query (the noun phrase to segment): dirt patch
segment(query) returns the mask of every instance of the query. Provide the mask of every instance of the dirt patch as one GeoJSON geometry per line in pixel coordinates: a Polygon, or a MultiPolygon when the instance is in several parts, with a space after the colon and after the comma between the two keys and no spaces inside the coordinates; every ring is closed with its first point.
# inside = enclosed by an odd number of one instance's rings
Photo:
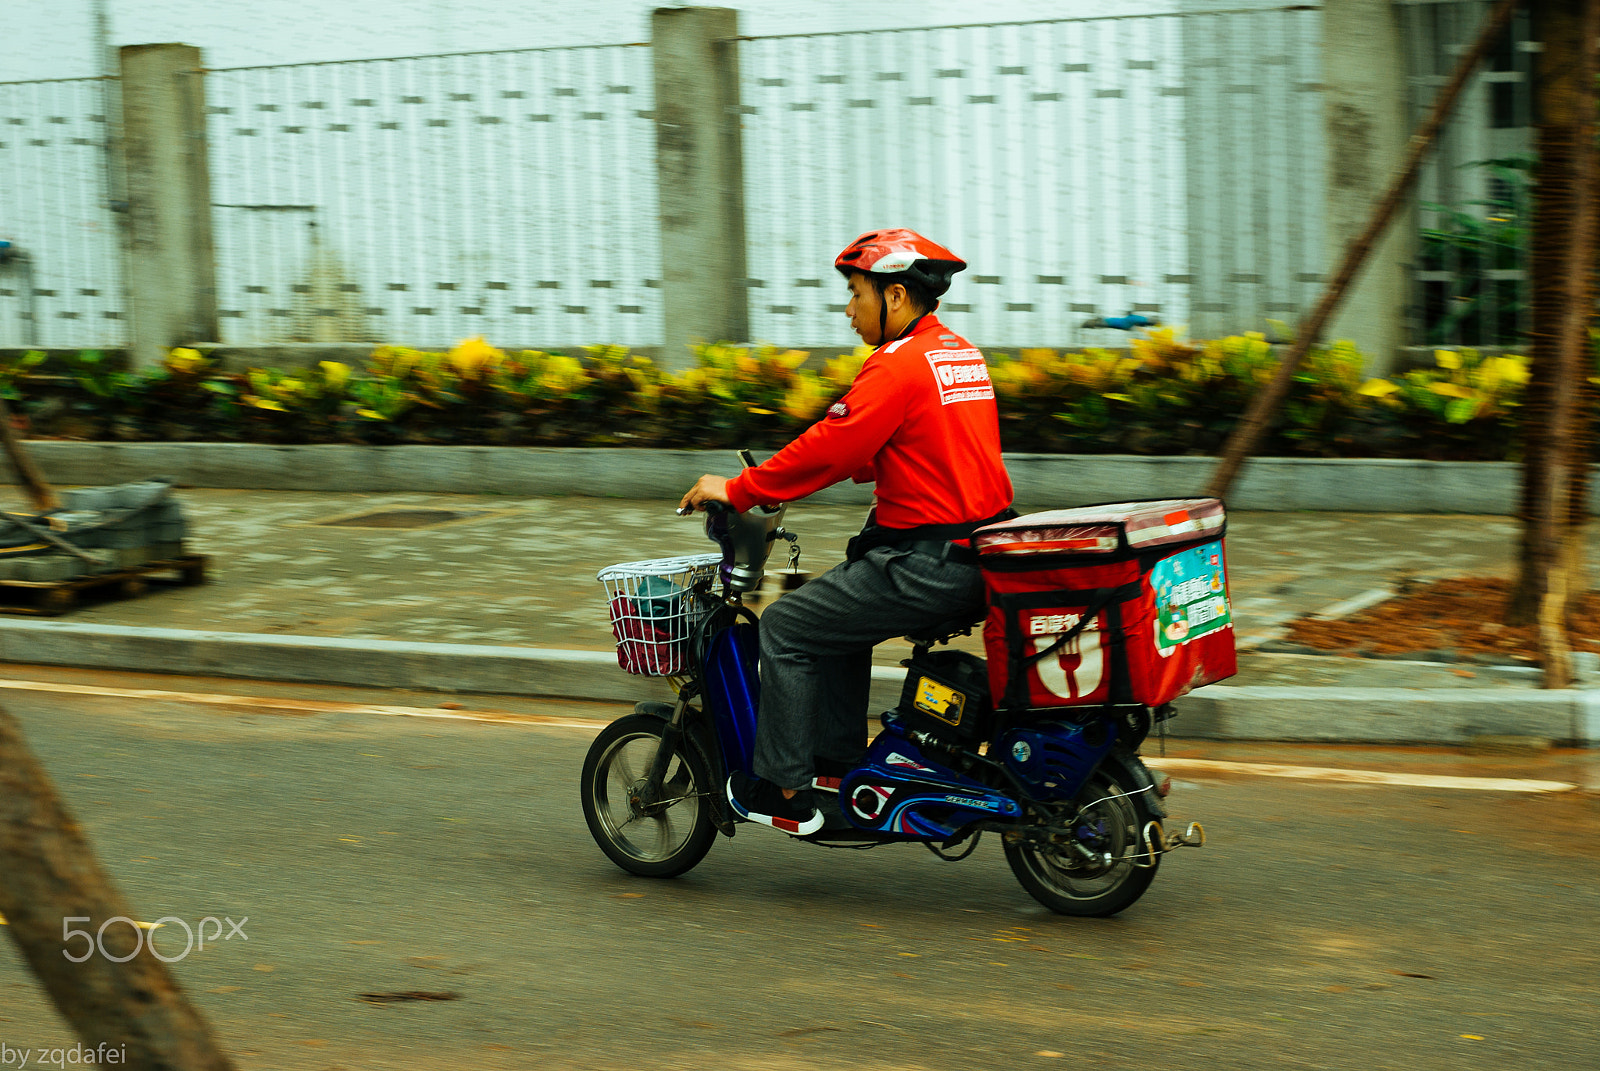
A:
{"type": "MultiPolygon", "coordinates": [[[[1300,619],[1287,626],[1291,643],[1346,655],[1393,656],[1448,653],[1471,660],[1533,662],[1538,658],[1534,628],[1503,625],[1511,582],[1500,578],[1458,578],[1420,584],[1349,618],[1331,621],[1300,619]]],[[[1576,599],[1568,638],[1573,650],[1600,651],[1600,592],[1589,591],[1576,599]]]]}
{"type": "Polygon", "coordinates": [[[397,992],[369,993],[360,994],[356,999],[371,1004],[387,1004],[411,1002],[440,1002],[460,1000],[460,994],[452,992],[412,991],[399,991],[397,992]]]}

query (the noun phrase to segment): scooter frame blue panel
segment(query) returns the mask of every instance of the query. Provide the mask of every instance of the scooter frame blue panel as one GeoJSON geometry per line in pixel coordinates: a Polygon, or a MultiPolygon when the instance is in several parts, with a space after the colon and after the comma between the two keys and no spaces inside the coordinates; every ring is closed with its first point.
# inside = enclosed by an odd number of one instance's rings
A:
{"type": "Polygon", "coordinates": [[[725,764],[729,772],[750,772],[760,692],[758,667],[759,647],[757,626],[740,622],[719,631],[710,640],[703,658],[702,675],[708,705],[714,721],[725,764]]]}
{"type": "Polygon", "coordinates": [[[991,754],[996,756],[1020,778],[1037,798],[1049,800],[1068,800],[1075,797],[1089,777],[1111,751],[1121,733],[1115,718],[1103,717],[1080,723],[1053,721],[1009,729],[1000,735],[991,754]]]}
{"type": "Polygon", "coordinates": [[[1020,816],[1021,810],[1015,801],[947,767],[921,750],[898,726],[891,726],[876,738],[862,764],[844,778],[840,791],[844,816],[856,827],[914,839],[949,839],[970,822],[1020,816]]]}

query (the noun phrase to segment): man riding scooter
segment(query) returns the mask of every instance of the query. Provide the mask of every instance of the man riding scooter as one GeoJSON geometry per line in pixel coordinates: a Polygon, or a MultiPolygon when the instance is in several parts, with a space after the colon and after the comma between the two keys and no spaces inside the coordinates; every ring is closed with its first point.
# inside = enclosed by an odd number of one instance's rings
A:
{"type": "Polygon", "coordinates": [[[997,407],[983,354],[933,315],[952,278],[967,265],[945,248],[906,228],[865,232],[836,257],[835,268],[848,279],[850,325],[873,351],[843,398],[818,421],[768,461],[731,479],[704,474],[680,504],[699,509],[712,500],[744,512],[757,504],[797,500],[847,478],[876,484],[876,504],[841,564],[767,608],[759,625],[761,694],[751,777],[737,772],[727,782],[728,799],[740,817],[796,835],[815,833],[824,823],[813,789],[834,787],[863,751],[873,646],[967,613],[976,618],[985,606],[984,582],[966,540],[977,527],[1011,516],[1012,486],[1001,456],[997,407]]]}

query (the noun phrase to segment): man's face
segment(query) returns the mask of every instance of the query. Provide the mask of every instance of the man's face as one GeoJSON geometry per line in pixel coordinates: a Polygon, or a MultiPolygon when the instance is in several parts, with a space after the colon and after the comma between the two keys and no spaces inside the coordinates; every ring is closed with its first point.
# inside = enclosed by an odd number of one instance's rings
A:
{"type": "Polygon", "coordinates": [[[875,346],[881,343],[880,310],[882,299],[863,274],[853,273],[848,276],[848,287],[851,295],[845,310],[853,329],[867,345],[875,346]]]}

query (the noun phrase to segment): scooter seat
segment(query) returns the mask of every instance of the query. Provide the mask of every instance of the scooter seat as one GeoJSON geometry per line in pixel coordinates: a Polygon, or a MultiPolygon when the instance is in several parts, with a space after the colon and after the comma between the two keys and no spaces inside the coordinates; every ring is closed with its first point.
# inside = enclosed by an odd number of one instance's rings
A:
{"type": "Polygon", "coordinates": [[[977,611],[940,621],[928,627],[919,629],[906,635],[906,639],[916,647],[925,647],[948,642],[958,636],[971,634],[972,630],[985,619],[987,609],[977,611]]]}

